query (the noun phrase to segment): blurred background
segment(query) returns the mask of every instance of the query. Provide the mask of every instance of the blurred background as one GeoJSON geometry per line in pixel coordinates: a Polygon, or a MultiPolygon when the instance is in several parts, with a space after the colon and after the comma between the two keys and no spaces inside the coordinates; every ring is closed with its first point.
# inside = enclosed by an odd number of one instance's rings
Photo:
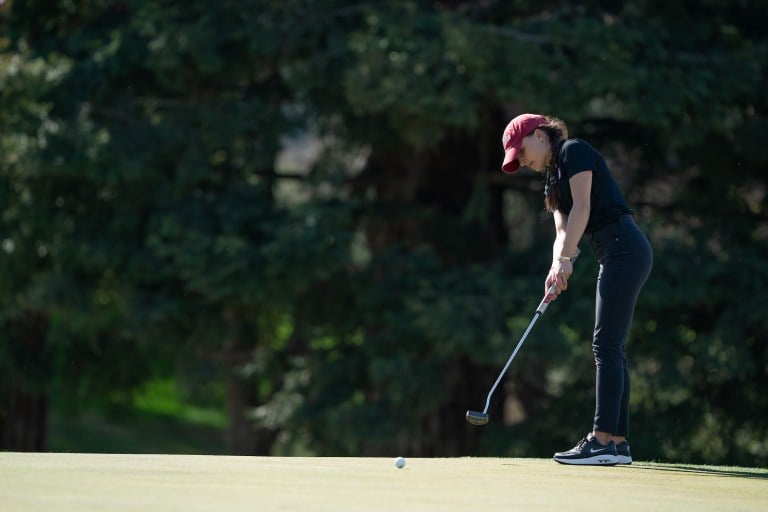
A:
{"type": "Polygon", "coordinates": [[[568,291],[542,316],[492,400],[489,425],[474,428],[463,419],[466,409],[478,409],[541,299],[554,235],[551,217],[544,212],[541,178],[529,171],[503,176],[501,134],[510,117],[526,112],[554,114],[567,122],[572,136],[585,139],[602,151],[655,248],[655,266],[637,308],[628,349],[633,380],[631,444],[638,460],[765,466],[768,462],[768,138],[768,39],[761,0],[493,1],[315,1],[7,0],[0,13],[0,450],[364,456],[552,456],[591,430],[594,405],[594,367],[590,349],[597,264],[586,243],[568,291]]]}

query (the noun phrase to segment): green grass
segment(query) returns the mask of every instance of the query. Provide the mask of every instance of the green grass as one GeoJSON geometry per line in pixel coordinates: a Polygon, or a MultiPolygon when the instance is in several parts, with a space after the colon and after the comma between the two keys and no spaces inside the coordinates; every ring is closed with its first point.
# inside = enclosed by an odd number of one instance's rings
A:
{"type": "Polygon", "coordinates": [[[100,409],[73,411],[55,409],[51,412],[48,434],[48,448],[55,452],[137,453],[204,454],[217,455],[227,453],[225,438],[227,419],[224,411],[210,407],[195,406],[186,402],[173,381],[166,379],[150,380],[129,396],[119,396],[100,409]]]}
{"type": "Polygon", "coordinates": [[[226,454],[227,450],[223,429],[208,426],[185,421],[173,416],[153,412],[130,409],[112,410],[109,415],[96,412],[89,412],[72,415],[57,413],[52,415],[49,426],[48,447],[51,451],[60,452],[130,453],[205,454],[226,454]]]}
{"type": "Polygon", "coordinates": [[[197,455],[41,454],[0,453],[0,502],[3,510],[18,512],[54,510],[58,512],[132,510],[145,512],[192,511],[463,511],[473,510],[574,511],[765,511],[768,504],[768,469],[641,463],[620,467],[564,467],[549,460],[472,458],[410,459],[404,469],[396,469],[393,458],[306,458],[203,456],[197,455]]]}

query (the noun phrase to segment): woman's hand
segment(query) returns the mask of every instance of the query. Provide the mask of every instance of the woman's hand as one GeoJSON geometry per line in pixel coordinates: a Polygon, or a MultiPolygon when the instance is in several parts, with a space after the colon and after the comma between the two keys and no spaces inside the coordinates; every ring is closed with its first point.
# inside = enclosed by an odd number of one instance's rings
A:
{"type": "Polygon", "coordinates": [[[573,271],[573,266],[572,261],[558,261],[550,270],[545,281],[545,295],[548,294],[549,290],[553,284],[557,287],[554,294],[550,300],[550,302],[556,300],[557,296],[568,288],[568,279],[573,271]]]}

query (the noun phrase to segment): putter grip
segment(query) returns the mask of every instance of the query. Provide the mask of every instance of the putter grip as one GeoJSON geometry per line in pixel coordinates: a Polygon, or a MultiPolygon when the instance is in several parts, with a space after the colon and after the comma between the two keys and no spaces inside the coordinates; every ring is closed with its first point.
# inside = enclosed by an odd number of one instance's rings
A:
{"type": "MultiPolygon", "coordinates": [[[[546,294],[539,305],[536,311],[539,315],[543,314],[546,310],[549,304],[556,292],[556,284],[551,285],[546,294]]],[[[571,262],[574,263],[578,257],[581,251],[578,247],[574,255],[571,259],[571,262]]]]}

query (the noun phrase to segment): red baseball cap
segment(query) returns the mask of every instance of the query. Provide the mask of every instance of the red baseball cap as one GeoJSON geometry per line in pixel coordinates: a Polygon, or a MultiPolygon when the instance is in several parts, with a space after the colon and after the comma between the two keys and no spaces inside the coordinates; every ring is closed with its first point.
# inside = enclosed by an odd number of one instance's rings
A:
{"type": "Polygon", "coordinates": [[[502,141],[505,153],[505,157],[502,166],[503,173],[511,174],[515,172],[519,169],[520,165],[518,157],[523,138],[527,136],[537,128],[547,122],[546,117],[536,114],[525,113],[513,118],[506,127],[503,134],[502,141]]]}

